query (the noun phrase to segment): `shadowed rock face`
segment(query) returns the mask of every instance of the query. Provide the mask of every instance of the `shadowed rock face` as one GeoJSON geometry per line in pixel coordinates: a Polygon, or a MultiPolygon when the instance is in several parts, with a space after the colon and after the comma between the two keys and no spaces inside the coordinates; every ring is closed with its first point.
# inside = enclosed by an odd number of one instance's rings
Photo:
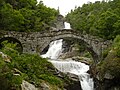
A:
{"type": "Polygon", "coordinates": [[[81,87],[80,82],[78,76],[74,74],[68,73],[65,74],[59,71],[57,72],[60,72],[56,74],[57,76],[61,78],[65,81],[64,88],[66,90],[82,90],[81,87]]]}
{"type": "Polygon", "coordinates": [[[68,90],[82,90],[80,84],[81,83],[74,81],[76,82],[72,82],[74,83],[69,86],[65,88],[68,90]]]}
{"type": "Polygon", "coordinates": [[[120,90],[120,82],[119,84],[120,79],[114,79],[116,78],[112,79],[104,79],[103,81],[99,81],[98,79],[93,80],[95,81],[95,90],[120,90]]]}
{"type": "Polygon", "coordinates": [[[116,57],[115,49],[114,51],[112,47],[111,49],[108,53],[108,54],[104,60],[103,59],[102,63],[95,66],[91,66],[91,71],[94,78],[95,84],[95,86],[96,90],[120,90],[120,82],[119,84],[120,80],[120,59],[117,55],[116,57]]]}
{"type": "MultiPolygon", "coordinates": [[[[23,50],[23,52],[35,53],[38,52],[36,53],[41,53],[50,43],[52,41],[60,39],[67,39],[72,40],[70,41],[76,40],[81,42],[82,41],[86,46],[91,53],[94,59],[97,60],[99,60],[101,56],[102,50],[103,50],[109,46],[110,44],[110,42],[106,41],[105,43],[104,41],[100,39],[96,39],[96,37],[91,36],[86,34],[86,35],[81,34],[81,33],[71,29],[63,29],[61,30],[50,28],[50,30],[47,30],[39,32],[28,32],[30,33],[25,32],[21,32],[7,31],[1,31],[0,34],[0,41],[9,40],[7,39],[11,38],[16,41],[14,42],[19,42],[19,46],[20,44],[23,50]]],[[[95,61],[97,62],[99,61],[95,61]]]]}

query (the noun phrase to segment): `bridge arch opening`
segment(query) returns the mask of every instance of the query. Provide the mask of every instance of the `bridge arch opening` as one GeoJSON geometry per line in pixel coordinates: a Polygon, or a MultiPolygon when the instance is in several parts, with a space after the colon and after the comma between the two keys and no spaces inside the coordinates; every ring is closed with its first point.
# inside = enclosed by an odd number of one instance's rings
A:
{"type": "Polygon", "coordinates": [[[21,53],[23,52],[23,48],[21,42],[15,38],[11,37],[4,37],[0,39],[0,49],[5,46],[2,45],[2,42],[7,41],[9,42],[7,43],[11,43],[15,44],[16,42],[16,50],[21,53]]]}
{"type": "MultiPolygon", "coordinates": [[[[75,38],[70,38],[68,37],[64,38],[66,37],[62,38],[55,38],[50,40],[50,42],[46,43],[46,45],[42,52],[40,53],[43,54],[44,54],[48,51],[49,45],[51,42],[56,40],[63,39],[63,42],[64,40],[67,44],[68,42],[68,45],[72,44],[76,44],[77,43],[79,45],[83,45],[86,51],[87,50],[89,52],[92,57],[92,58],[96,64],[98,61],[99,57],[94,51],[92,47],[93,46],[88,45],[88,43],[83,40],[75,38]]],[[[64,48],[64,45],[63,46],[64,48]]],[[[79,53],[80,53],[80,52],[79,51],[79,53]]]]}
{"type": "Polygon", "coordinates": [[[94,52],[92,47],[85,42],[85,41],[73,38],[69,39],[63,39],[64,42],[65,40],[66,44],[67,42],[70,47],[70,44],[73,48],[73,50],[76,49],[75,51],[76,51],[79,53],[77,54],[83,57],[87,57],[92,59],[96,61],[98,59],[98,55],[94,52]]]}

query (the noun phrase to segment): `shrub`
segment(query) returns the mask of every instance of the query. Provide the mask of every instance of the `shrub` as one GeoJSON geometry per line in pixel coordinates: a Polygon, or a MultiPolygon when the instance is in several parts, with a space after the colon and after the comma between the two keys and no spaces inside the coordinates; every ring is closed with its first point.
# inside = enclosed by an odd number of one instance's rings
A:
{"type": "Polygon", "coordinates": [[[116,54],[119,58],[120,56],[120,35],[117,35],[115,39],[114,38],[113,47],[114,51],[116,51],[116,54]]]}
{"type": "Polygon", "coordinates": [[[45,59],[41,58],[38,54],[30,54],[26,53],[20,54],[15,50],[14,51],[15,45],[9,44],[11,43],[4,42],[5,47],[2,48],[1,51],[8,55],[10,58],[11,56],[11,62],[7,63],[8,62],[4,62],[4,59],[3,61],[1,55],[0,58],[0,83],[2,83],[2,81],[5,81],[5,85],[4,83],[3,87],[7,87],[5,86],[8,85],[7,88],[8,86],[7,90],[8,90],[9,87],[9,90],[11,89],[15,89],[19,90],[20,88],[20,86],[23,80],[25,80],[29,82],[35,84],[33,85],[39,86],[41,82],[41,80],[43,80],[47,82],[61,87],[62,85],[62,84],[61,80],[57,77],[53,75],[55,69],[54,68],[52,64],[45,59]]]}
{"type": "Polygon", "coordinates": [[[113,46],[112,44],[111,50],[109,50],[107,57],[103,60],[105,61],[103,61],[98,65],[98,69],[100,73],[100,75],[103,79],[105,77],[103,76],[107,73],[111,75],[115,78],[120,78],[119,75],[120,77],[120,35],[119,35],[114,39],[113,46]]]}

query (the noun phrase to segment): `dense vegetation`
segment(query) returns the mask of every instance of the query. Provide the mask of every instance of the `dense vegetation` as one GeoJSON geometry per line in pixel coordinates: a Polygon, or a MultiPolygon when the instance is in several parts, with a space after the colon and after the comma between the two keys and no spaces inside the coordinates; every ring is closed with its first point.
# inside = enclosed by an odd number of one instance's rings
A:
{"type": "Polygon", "coordinates": [[[105,60],[99,63],[97,68],[99,72],[99,74],[102,80],[106,74],[108,74],[112,76],[112,78],[117,78],[117,80],[120,80],[120,35],[118,35],[114,40],[113,44],[109,52],[108,53],[108,54],[105,59],[105,60]]]}
{"type": "MultiPolygon", "coordinates": [[[[0,52],[2,51],[6,56],[7,54],[7,58],[2,56],[0,53],[0,89],[3,90],[21,90],[20,87],[21,84],[23,80],[25,80],[35,85],[36,87],[40,87],[40,85],[43,81],[50,84],[51,85],[53,85],[52,88],[55,86],[56,86],[62,89],[63,83],[63,81],[59,78],[54,75],[55,71],[55,70],[52,64],[47,61],[47,60],[40,57],[39,55],[35,54],[21,54],[17,51],[15,49],[16,45],[15,44],[11,44],[6,42],[3,42],[4,46],[0,51],[0,52]]],[[[54,90],[56,90],[55,88],[54,90]]]]}
{"type": "Polygon", "coordinates": [[[103,0],[102,2],[98,1],[97,1],[94,3],[89,2],[88,4],[85,4],[81,7],[75,8],[75,10],[71,10],[71,11],[66,17],[67,21],[70,22],[72,28],[76,30],[79,30],[80,32],[85,34],[86,33],[93,35],[95,35],[105,39],[113,39],[118,35],[120,34],[120,0],[114,0],[112,1],[108,0],[108,2],[106,2],[103,0]]]}
{"type": "Polygon", "coordinates": [[[19,31],[38,31],[43,30],[48,26],[46,25],[51,25],[51,24],[55,19],[58,14],[58,11],[54,9],[47,7],[42,3],[42,0],[38,5],[36,0],[0,0],[0,30],[19,31]]]}
{"type": "MultiPolygon", "coordinates": [[[[81,7],[76,8],[75,10],[71,10],[71,11],[66,17],[67,21],[70,22],[72,28],[79,31],[84,34],[89,34],[97,36],[107,40],[113,39],[113,45],[107,50],[103,52],[103,54],[104,60],[100,62],[97,66],[97,73],[100,74],[101,78],[103,79],[106,73],[111,75],[115,78],[120,78],[120,0],[115,0],[106,2],[103,0],[102,2],[98,1],[94,3],[89,2],[88,4],[85,4],[81,7]]],[[[21,54],[17,51],[16,50],[16,44],[12,44],[5,42],[3,42],[3,46],[0,51],[7,55],[7,59],[2,57],[2,55],[0,55],[0,89],[5,90],[17,89],[19,90],[23,79],[33,84],[38,88],[43,81],[61,88],[63,88],[63,81],[59,78],[53,75],[54,73],[54,68],[47,60],[40,57],[36,54],[21,54]],[[5,60],[10,60],[8,61],[5,60]]],[[[41,2],[38,5],[36,0],[0,0],[0,30],[18,31],[25,32],[34,31],[38,31],[46,29],[49,25],[53,24],[54,20],[55,20],[57,15],[58,15],[58,11],[47,7],[41,2]]],[[[82,56],[89,57],[90,57],[89,53],[85,51],[84,47],[80,46],[76,46],[79,47],[79,52],[84,52],[86,53],[82,56]]]]}

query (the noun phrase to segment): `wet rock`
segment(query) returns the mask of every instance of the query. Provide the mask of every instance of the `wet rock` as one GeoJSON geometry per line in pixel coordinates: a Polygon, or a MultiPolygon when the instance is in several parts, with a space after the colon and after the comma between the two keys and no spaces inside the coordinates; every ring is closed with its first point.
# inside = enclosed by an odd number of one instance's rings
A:
{"type": "Polygon", "coordinates": [[[82,63],[85,63],[86,65],[90,65],[91,59],[89,58],[77,56],[76,57],[72,57],[72,60],[78,61],[82,63]]]}
{"type": "Polygon", "coordinates": [[[116,78],[109,73],[107,71],[103,76],[102,78],[100,72],[97,71],[95,65],[93,69],[93,67],[89,68],[93,70],[90,70],[90,72],[94,78],[94,86],[95,90],[120,90],[120,82],[119,84],[120,78],[116,78]]]}
{"type": "Polygon", "coordinates": [[[67,73],[67,75],[71,80],[75,81],[79,81],[79,79],[78,75],[73,74],[71,73],[67,73]]]}
{"type": "Polygon", "coordinates": [[[102,81],[97,80],[99,79],[94,79],[95,85],[95,90],[120,90],[120,82],[119,84],[120,79],[114,79],[116,78],[112,79],[105,79],[102,81]]]}
{"type": "Polygon", "coordinates": [[[68,90],[82,90],[80,84],[80,82],[78,81],[70,81],[70,84],[65,86],[65,89],[68,90]]]}
{"type": "Polygon", "coordinates": [[[57,71],[55,75],[60,78],[64,81],[64,90],[82,90],[81,87],[79,79],[77,75],[69,73],[64,73],[57,70],[55,71],[57,71]]]}

